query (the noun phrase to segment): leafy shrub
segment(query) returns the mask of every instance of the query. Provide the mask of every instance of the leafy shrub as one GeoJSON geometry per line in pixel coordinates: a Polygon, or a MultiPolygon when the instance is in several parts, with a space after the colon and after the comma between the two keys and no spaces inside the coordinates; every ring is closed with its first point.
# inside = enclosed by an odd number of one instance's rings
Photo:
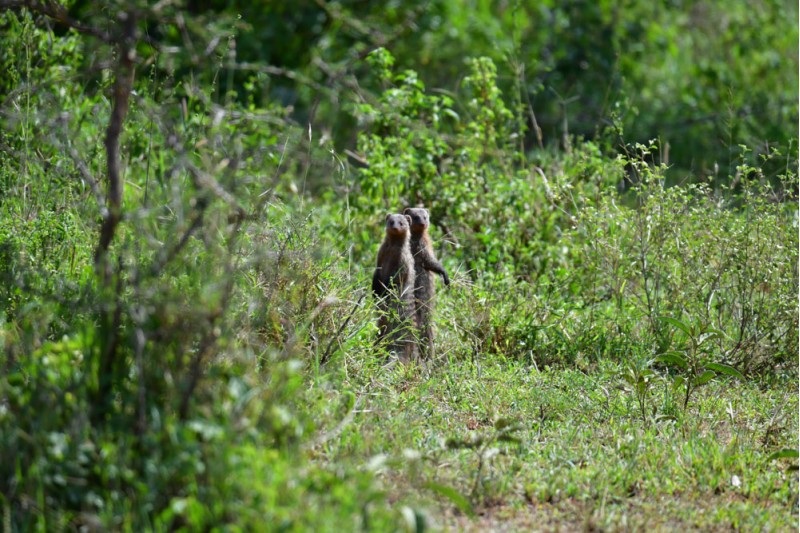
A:
{"type": "MultiPolygon", "coordinates": [[[[36,28],[27,14],[3,13],[13,32],[2,39],[26,38],[42,57],[34,73],[54,94],[13,79],[21,89],[2,103],[16,143],[3,153],[0,234],[1,279],[0,442],[0,484],[2,522],[15,529],[144,528],[205,528],[227,524],[260,526],[265,517],[287,529],[317,528],[331,521],[352,529],[358,524],[396,522],[369,473],[344,465],[336,471],[309,465],[305,453],[317,430],[305,407],[321,398],[304,398],[305,372],[341,339],[336,334],[349,308],[326,296],[349,293],[353,282],[333,267],[313,224],[280,203],[283,181],[278,180],[283,155],[277,139],[292,127],[281,111],[216,100],[212,90],[157,75],[139,80],[125,130],[123,215],[104,264],[93,261],[99,223],[106,213],[105,192],[98,184],[106,155],[97,146],[112,109],[103,93],[82,92],[81,54],[50,55],[46,42],[60,42],[53,32],[36,28]],[[40,128],[36,150],[27,151],[26,134],[40,128]]],[[[80,40],[70,33],[64,41],[74,44],[80,40]]]]}
{"type": "MultiPolygon", "coordinates": [[[[726,361],[745,371],[773,370],[784,367],[797,349],[797,313],[794,295],[797,289],[798,242],[796,232],[789,230],[797,216],[776,198],[777,193],[766,180],[745,184],[742,191],[734,194],[700,184],[681,187],[665,187],[661,170],[643,167],[644,180],[633,194],[634,207],[627,207],[612,193],[607,194],[598,205],[584,210],[575,235],[583,244],[582,276],[592,281],[583,294],[613,323],[646,342],[651,338],[659,351],[665,351],[670,344],[671,335],[659,316],[686,317],[722,331],[725,335],[717,340],[717,348],[726,361]],[[764,228],[782,228],[774,232],[764,228]]],[[[784,187],[789,190],[795,187],[796,177],[790,173],[784,177],[784,187]]]]}

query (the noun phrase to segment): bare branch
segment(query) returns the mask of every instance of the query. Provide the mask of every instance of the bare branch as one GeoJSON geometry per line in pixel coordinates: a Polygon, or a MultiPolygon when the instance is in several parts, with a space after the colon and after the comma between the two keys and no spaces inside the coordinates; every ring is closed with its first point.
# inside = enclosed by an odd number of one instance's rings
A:
{"type": "Polygon", "coordinates": [[[135,18],[132,14],[121,13],[120,17],[123,21],[122,25],[123,34],[118,44],[119,52],[119,62],[114,87],[113,106],[105,140],[107,156],[108,191],[107,197],[108,213],[104,219],[100,234],[100,239],[95,254],[95,264],[98,269],[102,266],[109,247],[113,239],[116,228],[121,218],[121,209],[123,190],[120,173],[119,140],[128,109],[129,100],[133,85],[134,71],[136,27],[135,18]]]}
{"type": "Polygon", "coordinates": [[[99,386],[94,403],[93,421],[99,423],[109,408],[109,402],[118,365],[118,350],[120,343],[122,316],[122,294],[123,290],[122,259],[118,256],[116,283],[112,289],[112,268],[108,259],[108,250],[120,221],[123,190],[120,173],[119,140],[127,113],[134,75],[136,24],[135,17],[129,13],[119,13],[122,28],[121,39],[117,43],[119,62],[115,73],[116,77],[114,85],[113,104],[106,135],[105,143],[107,162],[108,191],[106,197],[107,212],[101,227],[98,245],[95,251],[95,269],[106,289],[113,290],[114,298],[113,313],[108,308],[101,313],[101,321],[107,337],[104,341],[97,372],[97,377],[99,386]]]}
{"type": "Polygon", "coordinates": [[[176,245],[172,247],[169,251],[162,251],[158,259],[153,264],[150,270],[151,276],[158,276],[161,272],[181,251],[189,241],[191,237],[203,224],[205,210],[207,205],[203,204],[199,206],[199,210],[187,229],[183,234],[176,245]]]}
{"type": "Polygon", "coordinates": [[[236,210],[240,216],[246,215],[246,211],[236,199],[227,191],[221,185],[214,177],[187,161],[185,164],[187,169],[191,174],[195,180],[198,189],[206,189],[210,191],[224,202],[236,210]]]}

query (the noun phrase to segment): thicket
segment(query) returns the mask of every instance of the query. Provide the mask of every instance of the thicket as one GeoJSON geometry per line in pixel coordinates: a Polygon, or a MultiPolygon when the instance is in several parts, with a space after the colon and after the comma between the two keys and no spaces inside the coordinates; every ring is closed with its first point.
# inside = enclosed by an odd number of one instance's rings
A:
{"type": "MultiPolygon", "coordinates": [[[[671,181],[711,177],[724,182],[740,162],[739,144],[749,146],[748,164],[754,164],[773,147],[786,147],[795,136],[798,83],[793,68],[798,64],[797,4],[779,0],[709,2],[678,0],[662,3],[575,0],[568,2],[521,0],[497,3],[473,0],[415,0],[400,2],[272,2],[269,10],[246,0],[212,0],[187,3],[199,14],[211,9],[242,15],[238,23],[248,29],[237,34],[237,56],[246,66],[225,83],[240,84],[260,65],[271,65],[269,81],[258,96],[262,102],[279,102],[293,107],[301,124],[319,118],[335,139],[346,145],[354,142],[359,130],[346,104],[367,99],[377,86],[364,79],[363,59],[373,48],[386,47],[396,56],[399,70],[412,69],[431,87],[453,92],[467,74],[463,65],[470,58],[487,57],[503,68],[497,84],[531,126],[524,134],[527,147],[568,143],[571,135],[595,138],[616,124],[622,128],[603,151],[610,156],[622,151],[620,145],[660,140],[657,161],[669,164],[671,181]]],[[[780,165],[766,169],[775,174],[780,165]]]]}
{"type": "Polygon", "coordinates": [[[796,34],[766,20],[789,6],[778,3],[652,7],[606,3],[530,6],[520,1],[498,12],[453,1],[365,7],[320,3],[297,6],[228,2],[158,2],[67,3],[0,2],[0,93],[0,331],[3,347],[0,380],[0,515],[11,528],[199,529],[222,524],[298,529],[329,526],[389,528],[410,510],[392,510],[368,469],[314,460],[354,407],[346,383],[365,382],[381,363],[371,348],[375,330],[368,284],[384,215],[418,203],[430,208],[439,254],[456,280],[438,304],[444,361],[505,357],[538,366],[589,368],[606,359],[671,380],[687,408],[692,390],[724,374],[752,380],[797,371],[798,327],[797,145],[795,141],[797,79],[774,67],[796,60],[796,34]],[[701,116],[704,124],[671,135],[668,125],[701,116]],[[666,94],[692,99],[688,106],[668,105],[666,94]],[[682,186],[669,186],[686,169],[694,170],[682,186]]]}

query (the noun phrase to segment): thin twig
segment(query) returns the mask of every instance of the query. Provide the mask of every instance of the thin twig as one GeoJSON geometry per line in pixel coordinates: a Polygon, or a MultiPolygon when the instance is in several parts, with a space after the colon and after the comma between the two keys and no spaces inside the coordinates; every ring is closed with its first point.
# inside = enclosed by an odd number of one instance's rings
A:
{"type": "Polygon", "coordinates": [[[168,264],[178,255],[188,242],[190,238],[203,224],[205,210],[207,205],[202,203],[199,211],[190,224],[190,225],[181,237],[176,245],[167,252],[162,253],[157,261],[153,263],[149,273],[153,276],[157,276],[166,265],[168,264]]]}
{"type": "Polygon", "coordinates": [[[320,358],[319,365],[322,366],[328,362],[334,342],[336,342],[355,314],[356,311],[366,295],[368,291],[364,291],[358,300],[354,305],[346,319],[341,325],[334,336],[330,341],[323,356],[320,358]]]}

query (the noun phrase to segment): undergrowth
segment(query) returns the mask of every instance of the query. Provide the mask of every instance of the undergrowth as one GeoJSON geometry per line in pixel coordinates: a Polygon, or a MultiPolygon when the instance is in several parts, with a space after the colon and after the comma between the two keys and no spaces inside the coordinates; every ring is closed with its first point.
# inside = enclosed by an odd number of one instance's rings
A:
{"type": "Polygon", "coordinates": [[[797,522],[797,436],[798,266],[796,144],[763,157],[770,169],[785,161],[784,173],[767,176],[744,158],[729,181],[668,186],[664,167],[650,163],[653,143],[619,156],[602,150],[608,140],[568,137],[568,147],[526,148],[526,108],[497,88],[497,64],[485,57],[467,61],[460,90],[447,95],[427,89],[415,71],[397,71],[387,49],[365,54],[364,67],[382,89],[372,98],[345,102],[359,126],[355,150],[345,157],[321,132],[297,125],[282,106],[255,104],[262,77],[254,73],[237,96],[200,82],[233,74],[236,56],[234,39],[215,39],[165,6],[157,27],[168,42],[179,31],[208,45],[209,65],[176,47],[149,48],[145,42],[120,145],[124,192],[119,223],[106,252],[97,240],[114,207],[103,184],[109,157],[104,145],[120,71],[106,60],[124,58],[112,44],[89,45],[76,30],[57,35],[27,11],[2,13],[3,45],[24,41],[26,54],[2,57],[14,89],[2,98],[0,161],[0,514],[7,529],[244,529],[319,530],[460,527],[480,511],[502,508],[519,527],[575,527],[564,515],[578,516],[585,527],[723,527],[781,529],[797,522]],[[431,210],[434,242],[454,284],[439,290],[436,315],[438,358],[427,368],[388,364],[374,351],[374,304],[367,289],[384,215],[419,203],[431,210]],[[662,517],[652,506],[665,499],[674,503],[662,517]],[[697,507],[707,497],[713,514],[697,507]]]}

